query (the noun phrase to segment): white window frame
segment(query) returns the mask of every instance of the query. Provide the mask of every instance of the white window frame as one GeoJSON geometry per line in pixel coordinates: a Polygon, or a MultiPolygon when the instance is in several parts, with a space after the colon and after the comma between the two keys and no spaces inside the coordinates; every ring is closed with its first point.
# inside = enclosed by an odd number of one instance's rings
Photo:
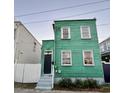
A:
{"type": "Polygon", "coordinates": [[[94,55],[93,50],[82,50],[83,54],[83,62],[84,66],[95,66],[94,59],[94,55]],[[90,51],[92,55],[92,64],[85,64],[84,57],[84,52],[88,52],[86,51],[90,51]]]}
{"type": "Polygon", "coordinates": [[[52,56],[51,61],[53,61],[53,50],[44,50],[44,55],[51,54],[52,55],[51,58],[52,56]],[[51,51],[51,53],[46,53],[49,51],[51,51]]]}
{"type": "Polygon", "coordinates": [[[91,39],[91,33],[90,26],[80,26],[81,38],[82,39],[91,39]],[[82,27],[88,27],[89,35],[89,37],[87,38],[83,37],[82,32],[82,27]]]}
{"type": "Polygon", "coordinates": [[[72,66],[72,54],[71,50],[61,50],[61,66],[72,66]],[[63,58],[62,53],[64,52],[70,52],[70,64],[63,64],[63,58]]]}
{"type": "Polygon", "coordinates": [[[70,27],[68,26],[64,26],[66,27],[61,27],[61,39],[70,39],[71,38],[70,33],[70,27]],[[68,38],[63,38],[63,28],[67,28],[68,30],[68,38]]]}

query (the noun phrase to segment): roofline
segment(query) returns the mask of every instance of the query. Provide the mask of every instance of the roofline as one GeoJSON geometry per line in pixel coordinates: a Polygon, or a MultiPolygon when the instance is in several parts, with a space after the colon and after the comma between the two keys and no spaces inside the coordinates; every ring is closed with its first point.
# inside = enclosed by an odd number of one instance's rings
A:
{"type": "Polygon", "coordinates": [[[65,21],[87,21],[96,20],[96,18],[92,18],[94,19],[80,19],[68,20],[54,20],[54,22],[58,22],[65,21]]]}
{"type": "Polygon", "coordinates": [[[14,21],[14,23],[21,23],[21,21],[14,21]]]}
{"type": "Polygon", "coordinates": [[[48,40],[41,40],[44,41],[54,41],[54,39],[50,39],[48,40]]]}
{"type": "Polygon", "coordinates": [[[21,21],[14,21],[14,23],[20,23],[20,25],[22,25],[31,36],[40,44],[41,47],[41,45],[40,43],[32,34],[24,25],[24,23],[23,25],[21,21]]]}
{"type": "Polygon", "coordinates": [[[109,37],[105,39],[98,44],[100,44],[104,42],[109,39],[111,38],[109,37]]]}

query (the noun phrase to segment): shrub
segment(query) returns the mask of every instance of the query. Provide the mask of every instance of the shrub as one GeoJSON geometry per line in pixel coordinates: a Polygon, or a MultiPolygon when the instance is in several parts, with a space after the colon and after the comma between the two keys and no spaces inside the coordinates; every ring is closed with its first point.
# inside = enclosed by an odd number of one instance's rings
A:
{"type": "Polygon", "coordinates": [[[74,86],[77,88],[82,88],[83,86],[83,81],[79,79],[76,79],[74,83],[74,86]]]}
{"type": "Polygon", "coordinates": [[[57,85],[64,88],[72,88],[73,86],[72,80],[70,79],[63,79],[59,81],[57,85]]]}
{"type": "Polygon", "coordinates": [[[90,79],[86,79],[88,80],[84,80],[83,83],[83,88],[98,88],[98,84],[96,80],[90,79]]]}
{"type": "Polygon", "coordinates": [[[90,89],[95,88],[99,88],[99,86],[96,80],[90,79],[85,80],[83,81],[79,79],[76,79],[74,83],[73,83],[71,79],[69,79],[65,78],[67,79],[62,79],[55,85],[62,88],[78,88],[85,89],[89,88],[90,89]]]}

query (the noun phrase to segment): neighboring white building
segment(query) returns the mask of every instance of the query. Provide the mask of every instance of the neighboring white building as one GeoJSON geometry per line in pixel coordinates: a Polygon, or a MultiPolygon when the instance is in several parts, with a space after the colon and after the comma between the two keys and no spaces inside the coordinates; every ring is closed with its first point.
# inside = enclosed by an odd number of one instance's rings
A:
{"type": "Polygon", "coordinates": [[[40,65],[41,57],[41,45],[35,38],[28,30],[20,21],[15,21],[14,24],[14,56],[15,72],[15,81],[18,82],[30,83],[31,82],[37,82],[40,77],[41,63],[40,65]]]}
{"type": "Polygon", "coordinates": [[[28,64],[36,64],[40,63],[41,55],[41,45],[35,38],[27,29],[21,22],[17,21],[14,23],[14,43],[15,49],[14,47],[15,51],[15,58],[14,62],[15,61],[14,63],[23,64],[23,63],[28,64]]]}
{"type": "Polygon", "coordinates": [[[110,37],[102,41],[99,45],[100,45],[101,59],[103,64],[104,78],[104,79],[106,83],[110,83],[110,37]]]}
{"type": "Polygon", "coordinates": [[[100,49],[101,53],[111,52],[110,51],[110,38],[108,38],[106,39],[100,43],[100,49]]]}
{"type": "Polygon", "coordinates": [[[110,37],[106,39],[99,44],[100,46],[101,57],[102,61],[110,62],[110,37]]]}

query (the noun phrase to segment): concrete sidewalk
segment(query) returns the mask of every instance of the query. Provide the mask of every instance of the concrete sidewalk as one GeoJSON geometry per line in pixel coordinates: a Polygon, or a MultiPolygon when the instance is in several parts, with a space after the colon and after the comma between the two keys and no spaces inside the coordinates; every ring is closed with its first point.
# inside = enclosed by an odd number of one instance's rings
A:
{"type": "Polygon", "coordinates": [[[29,89],[27,89],[15,88],[14,91],[14,93],[111,93],[109,92],[94,92],[80,91],[66,91],[54,90],[50,91],[52,90],[43,90],[45,91],[41,90],[29,89]]]}

